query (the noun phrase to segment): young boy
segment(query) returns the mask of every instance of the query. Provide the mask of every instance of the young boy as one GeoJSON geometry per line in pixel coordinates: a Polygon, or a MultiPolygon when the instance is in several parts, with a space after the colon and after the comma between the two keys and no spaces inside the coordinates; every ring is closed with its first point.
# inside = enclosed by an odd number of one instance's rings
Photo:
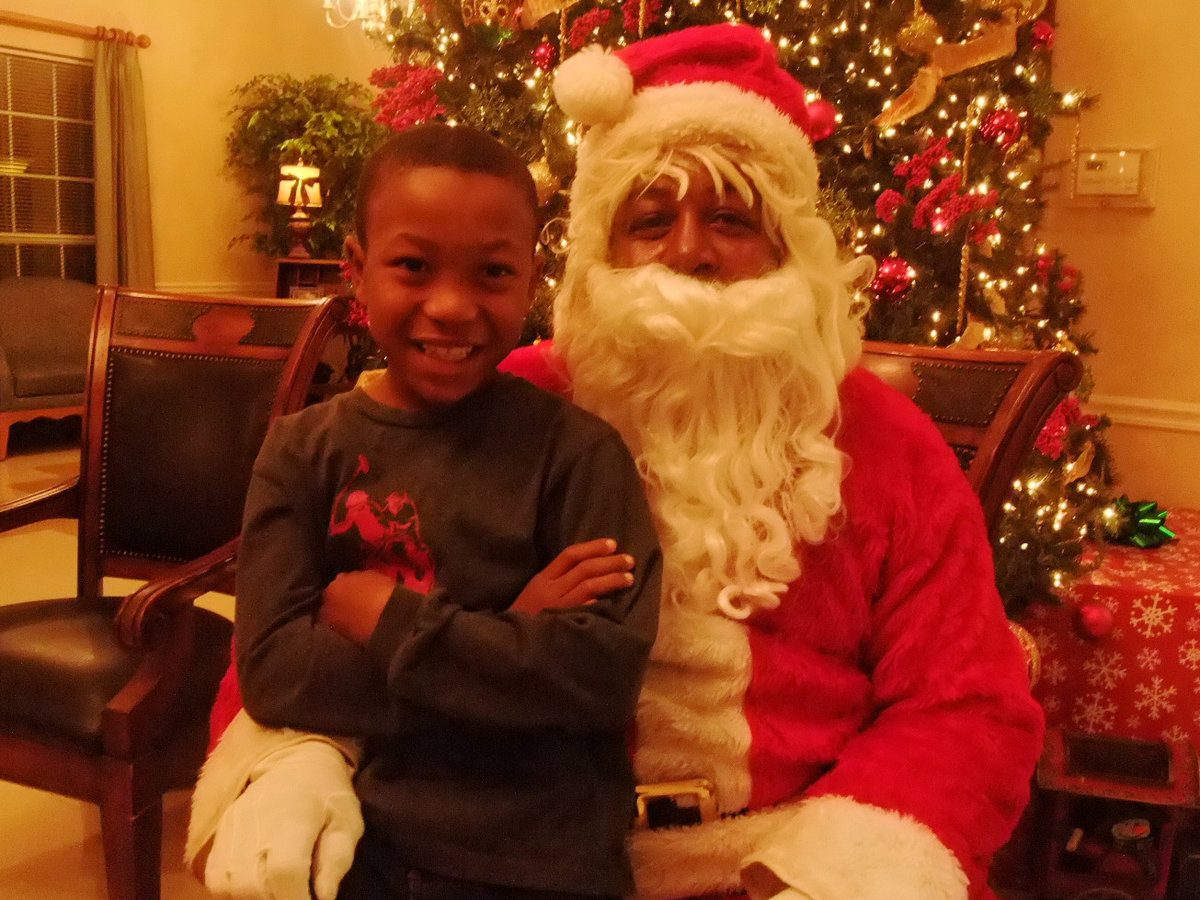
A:
{"type": "Polygon", "coordinates": [[[239,562],[236,623],[237,673],[247,713],[269,729],[293,728],[364,739],[356,785],[366,829],[339,897],[526,898],[620,896],[633,887],[624,845],[634,787],[625,741],[656,625],[660,562],[653,526],[633,461],[615,430],[565,402],[495,368],[518,340],[535,283],[536,193],[520,158],[481,131],[430,123],[395,135],[369,160],[360,182],[355,236],[347,240],[353,281],[388,366],[348,393],[276,422],[258,457],[247,503],[239,562]]]}

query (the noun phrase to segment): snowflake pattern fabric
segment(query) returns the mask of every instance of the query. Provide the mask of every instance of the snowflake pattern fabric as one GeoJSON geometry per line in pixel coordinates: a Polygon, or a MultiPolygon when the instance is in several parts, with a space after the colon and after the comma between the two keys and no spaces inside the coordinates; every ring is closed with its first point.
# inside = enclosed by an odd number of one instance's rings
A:
{"type": "Polygon", "coordinates": [[[1200,510],[1172,510],[1168,518],[1177,539],[1153,551],[1123,546],[1108,546],[1102,567],[1079,581],[1064,597],[1062,607],[1036,606],[1021,621],[1032,633],[1042,655],[1042,677],[1034,691],[1046,712],[1048,727],[1068,731],[1147,740],[1188,741],[1200,748],[1200,669],[1200,510]],[[1113,629],[1101,638],[1084,638],[1074,624],[1074,610],[1085,603],[1100,603],[1113,613],[1113,629]]]}

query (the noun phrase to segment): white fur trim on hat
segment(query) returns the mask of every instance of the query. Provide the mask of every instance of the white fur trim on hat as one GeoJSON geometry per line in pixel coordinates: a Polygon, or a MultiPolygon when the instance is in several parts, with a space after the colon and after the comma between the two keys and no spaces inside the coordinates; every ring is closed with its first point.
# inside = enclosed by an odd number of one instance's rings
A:
{"type": "Polygon", "coordinates": [[[622,118],[634,92],[633,76],[627,65],[618,57],[606,51],[600,45],[591,45],[564,61],[555,72],[553,89],[558,104],[569,118],[586,125],[615,122],[622,118]]]}

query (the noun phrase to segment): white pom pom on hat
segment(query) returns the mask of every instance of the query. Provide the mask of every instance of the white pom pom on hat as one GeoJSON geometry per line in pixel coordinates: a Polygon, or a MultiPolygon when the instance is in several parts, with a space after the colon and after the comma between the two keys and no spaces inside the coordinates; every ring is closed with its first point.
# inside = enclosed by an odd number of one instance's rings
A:
{"type": "Polygon", "coordinates": [[[634,83],[632,71],[617,55],[609,53],[598,45],[591,45],[564,61],[555,71],[553,89],[558,104],[569,118],[588,126],[618,121],[624,117],[625,110],[634,93],[634,83]]]}
{"type": "Polygon", "coordinates": [[[724,24],[708,26],[696,26],[640,41],[611,53],[598,46],[590,46],[564,61],[555,72],[554,95],[566,116],[585,125],[613,124],[623,119],[636,89],[698,83],[726,83],[770,102],[813,142],[828,136],[836,126],[836,114],[831,104],[823,100],[806,101],[804,86],[777,64],[775,48],[751,25],[724,24]]]}

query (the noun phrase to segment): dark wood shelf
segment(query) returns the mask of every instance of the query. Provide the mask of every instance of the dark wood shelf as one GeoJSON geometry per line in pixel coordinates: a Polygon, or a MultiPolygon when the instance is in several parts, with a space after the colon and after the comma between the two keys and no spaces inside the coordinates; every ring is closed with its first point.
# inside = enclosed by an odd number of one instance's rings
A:
{"type": "Polygon", "coordinates": [[[275,296],[280,298],[322,296],[341,292],[344,288],[341,270],[341,261],[337,259],[317,259],[294,257],[277,258],[277,267],[275,296]]]}

